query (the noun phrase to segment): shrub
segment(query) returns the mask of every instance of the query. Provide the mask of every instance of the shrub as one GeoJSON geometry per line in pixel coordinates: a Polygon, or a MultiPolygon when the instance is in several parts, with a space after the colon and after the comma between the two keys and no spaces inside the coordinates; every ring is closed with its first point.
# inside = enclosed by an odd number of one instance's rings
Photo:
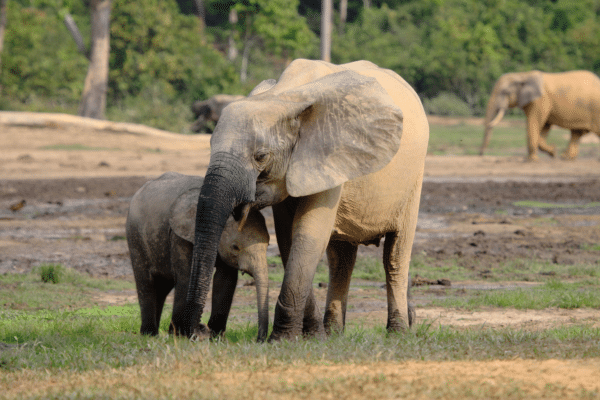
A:
{"type": "Polygon", "coordinates": [[[431,99],[424,99],[423,104],[426,112],[429,114],[447,116],[460,116],[464,117],[472,115],[472,111],[468,104],[452,93],[446,92],[442,92],[438,96],[431,99]]]}
{"type": "Polygon", "coordinates": [[[59,264],[43,264],[39,266],[39,271],[41,279],[45,284],[50,282],[54,284],[59,283],[61,279],[64,274],[64,267],[59,264]]]}

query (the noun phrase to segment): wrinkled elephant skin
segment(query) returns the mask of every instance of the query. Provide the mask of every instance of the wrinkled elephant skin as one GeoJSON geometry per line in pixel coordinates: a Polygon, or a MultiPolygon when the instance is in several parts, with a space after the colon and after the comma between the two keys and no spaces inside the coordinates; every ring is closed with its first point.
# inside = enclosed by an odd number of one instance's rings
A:
{"type": "Polygon", "coordinates": [[[279,81],[260,85],[261,89],[225,108],[211,139],[211,160],[200,198],[202,212],[197,215],[195,252],[184,330],[188,332],[200,318],[208,290],[217,244],[225,217],[232,212],[243,220],[247,210],[273,206],[277,239],[285,269],[281,291],[276,305],[273,331],[269,340],[322,334],[325,328],[330,331],[343,329],[350,275],[353,269],[358,243],[377,243],[385,236],[384,257],[387,285],[388,311],[387,329],[391,331],[402,331],[410,326],[411,318],[407,297],[409,264],[417,219],[429,130],[422,104],[413,89],[397,74],[366,61],[360,61],[342,65],[300,59],[292,62],[281,75],[279,81]],[[330,264],[330,278],[324,322],[313,295],[312,284],[317,264],[326,251],[330,264]]]}
{"type": "MultiPolygon", "coordinates": [[[[140,331],[144,334],[157,335],[162,311],[166,296],[175,287],[175,294],[172,321],[169,332],[178,332],[178,322],[185,307],[190,274],[190,266],[193,247],[196,209],[203,178],[168,172],[155,180],[147,182],[132,198],[126,224],[126,233],[141,311],[142,322],[140,331]]],[[[263,216],[259,211],[251,211],[241,231],[237,231],[240,225],[232,218],[228,220],[220,242],[213,287],[212,312],[208,327],[214,336],[224,332],[238,277],[238,269],[255,277],[259,315],[259,341],[266,338],[268,326],[268,290],[266,253],[269,237],[263,216]]]]}

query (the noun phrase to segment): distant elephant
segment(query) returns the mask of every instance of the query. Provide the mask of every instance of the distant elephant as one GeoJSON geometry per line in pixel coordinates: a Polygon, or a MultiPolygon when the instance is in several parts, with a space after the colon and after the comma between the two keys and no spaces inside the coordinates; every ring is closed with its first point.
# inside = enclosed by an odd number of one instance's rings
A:
{"type": "Polygon", "coordinates": [[[409,264],[417,220],[429,131],[426,115],[418,96],[409,84],[391,70],[382,69],[365,60],[342,65],[300,59],[294,61],[285,69],[277,83],[230,105],[225,109],[211,139],[211,159],[199,200],[192,272],[184,321],[177,321],[184,334],[190,334],[203,312],[222,229],[231,213],[243,223],[250,210],[273,205],[276,235],[285,270],[280,294],[276,305],[274,326],[269,341],[306,334],[321,336],[324,328],[330,331],[343,329],[350,278],[359,245],[377,243],[385,236],[384,265],[386,273],[388,307],[387,330],[399,331],[409,328],[412,320],[407,299],[409,264]],[[326,250],[330,265],[330,277],[324,321],[315,301],[312,284],[317,264],[326,250]]]}
{"type": "Polygon", "coordinates": [[[570,161],[577,157],[579,140],[585,133],[594,132],[600,136],[600,78],[589,71],[575,71],[559,73],[546,73],[538,71],[508,73],[501,76],[496,83],[489,100],[486,115],[484,140],[480,152],[482,156],[488,144],[493,127],[499,123],[508,108],[519,107],[523,109],[527,117],[528,161],[538,160],[537,149],[545,152],[554,157],[556,153],[555,146],[551,146],[545,141],[552,125],[556,125],[571,130],[571,140],[566,150],[561,157],[570,161]]]}
{"type": "MultiPolygon", "coordinates": [[[[126,233],[141,311],[142,322],[140,332],[157,336],[162,309],[168,293],[175,287],[175,296],[170,333],[177,332],[177,326],[173,324],[178,320],[185,307],[187,294],[194,237],[194,224],[198,198],[204,178],[169,172],[156,179],[148,182],[139,189],[132,198],[126,223],[126,233]]],[[[222,333],[225,329],[238,277],[238,270],[253,276],[256,282],[259,326],[258,337],[259,341],[266,339],[268,324],[268,281],[266,253],[269,237],[264,218],[260,212],[254,210],[248,216],[242,229],[238,231],[239,224],[231,217],[226,222],[224,231],[219,243],[213,287],[212,311],[208,326],[213,335],[222,333]]]]}
{"type": "Polygon", "coordinates": [[[192,132],[201,132],[210,130],[207,122],[217,123],[220,118],[223,108],[232,102],[246,97],[241,95],[236,95],[218,94],[206,100],[194,102],[191,108],[194,115],[195,121],[190,128],[192,132]]]}

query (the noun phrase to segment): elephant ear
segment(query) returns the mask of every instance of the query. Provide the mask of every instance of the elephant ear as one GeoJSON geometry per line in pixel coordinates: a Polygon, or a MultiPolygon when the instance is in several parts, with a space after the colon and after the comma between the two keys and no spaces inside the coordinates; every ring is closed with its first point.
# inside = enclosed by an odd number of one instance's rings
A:
{"type": "Polygon", "coordinates": [[[193,188],[180,195],[172,205],[169,221],[169,224],[174,233],[178,236],[191,243],[194,243],[195,226],[197,207],[200,192],[200,188],[193,188]]]}
{"type": "Polygon", "coordinates": [[[402,112],[375,78],[368,77],[347,70],[328,75],[322,78],[281,94],[281,96],[299,104],[301,111],[297,117],[300,123],[297,142],[293,150],[286,176],[288,193],[294,197],[304,196],[324,191],[340,185],[349,180],[375,172],[387,165],[398,151],[400,144],[403,117],[402,112]]]}
{"type": "Polygon", "coordinates": [[[518,94],[518,106],[522,108],[536,99],[542,96],[543,82],[542,76],[538,73],[534,73],[526,78],[521,82],[522,86],[518,94]]]}
{"type": "Polygon", "coordinates": [[[275,79],[267,79],[269,80],[264,80],[260,83],[252,90],[248,96],[248,97],[257,95],[267,91],[270,89],[277,83],[275,79]]]}

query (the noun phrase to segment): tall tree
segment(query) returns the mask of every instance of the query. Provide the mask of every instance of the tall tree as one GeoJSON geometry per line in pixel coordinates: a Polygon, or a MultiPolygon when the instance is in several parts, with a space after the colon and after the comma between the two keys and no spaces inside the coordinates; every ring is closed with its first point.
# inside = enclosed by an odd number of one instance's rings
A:
{"type": "MultiPolygon", "coordinates": [[[[6,27],[7,19],[7,4],[8,0],[0,0],[0,71],[1,69],[1,56],[3,48],[4,39],[4,35],[6,27]]],[[[2,91],[2,87],[0,83],[0,94],[2,91]]]]}
{"type": "Polygon", "coordinates": [[[331,61],[331,39],[332,11],[332,0],[322,0],[321,25],[321,60],[329,62],[331,61]]]}
{"type": "Polygon", "coordinates": [[[110,47],[110,20],[111,0],[91,0],[90,4],[91,20],[91,39],[90,62],[84,85],[82,96],[78,112],[79,115],[98,119],[104,119],[106,104],[106,99],[108,82],[110,47]]]}

